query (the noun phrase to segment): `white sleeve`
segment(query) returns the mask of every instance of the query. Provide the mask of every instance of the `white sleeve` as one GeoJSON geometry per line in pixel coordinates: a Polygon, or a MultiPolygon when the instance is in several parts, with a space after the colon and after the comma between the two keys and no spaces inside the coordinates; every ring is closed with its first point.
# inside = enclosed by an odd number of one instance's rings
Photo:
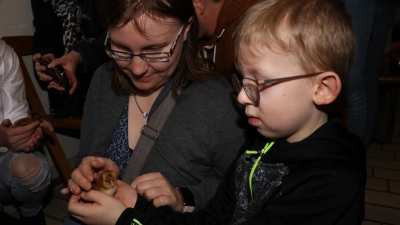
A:
{"type": "MultiPolygon", "coordinates": [[[[0,51],[0,58],[2,54],[4,56],[0,60],[0,75],[4,77],[1,78],[1,106],[2,115],[0,115],[1,122],[5,119],[9,119],[13,123],[22,118],[27,116],[29,108],[28,103],[26,97],[26,93],[25,89],[24,80],[18,57],[14,51],[11,47],[6,45],[3,54],[0,51]]],[[[1,51],[1,45],[0,48],[1,51]]]]}

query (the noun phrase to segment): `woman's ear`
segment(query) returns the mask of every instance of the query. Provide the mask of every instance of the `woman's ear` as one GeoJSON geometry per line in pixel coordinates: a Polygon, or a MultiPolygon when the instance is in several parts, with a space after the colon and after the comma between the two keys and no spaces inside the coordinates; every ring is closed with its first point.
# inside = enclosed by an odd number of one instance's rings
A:
{"type": "Polygon", "coordinates": [[[187,37],[187,35],[191,27],[193,20],[193,16],[191,17],[190,18],[187,25],[184,29],[184,41],[186,41],[187,37]]]}
{"type": "Polygon", "coordinates": [[[336,73],[332,72],[325,72],[315,77],[314,83],[314,89],[313,100],[316,105],[327,105],[331,103],[336,100],[340,93],[342,86],[341,81],[339,77],[336,73]]]}

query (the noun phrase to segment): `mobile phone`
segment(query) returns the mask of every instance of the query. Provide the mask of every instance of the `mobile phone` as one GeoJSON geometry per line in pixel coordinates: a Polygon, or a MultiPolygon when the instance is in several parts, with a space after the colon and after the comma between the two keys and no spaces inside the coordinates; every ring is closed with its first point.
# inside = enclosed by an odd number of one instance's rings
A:
{"type": "Polygon", "coordinates": [[[57,66],[52,68],[48,68],[49,62],[45,60],[42,58],[41,58],[37,60],[40,64],[46,67],[46,69],[45,73],[49,75],[53,78],[53,81],[64,88],[68,91],[70,89],[70,85],[65,73],[64,69],[60,66],[57,66]]]}

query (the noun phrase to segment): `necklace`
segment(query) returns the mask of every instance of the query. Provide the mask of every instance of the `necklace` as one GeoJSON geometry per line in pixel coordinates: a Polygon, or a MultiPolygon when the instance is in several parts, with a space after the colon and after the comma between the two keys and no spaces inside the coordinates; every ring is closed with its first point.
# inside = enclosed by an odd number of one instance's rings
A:
{"type": "Polygon", "coordinates": [[[138,103],[136,97],[136,95],[133,95],[134,97],[135,102],[138,108],[143,115],[143,118],[147,118],[147,117],[149,113],[145,111],[146,112],[143,112],[138,103]]]}

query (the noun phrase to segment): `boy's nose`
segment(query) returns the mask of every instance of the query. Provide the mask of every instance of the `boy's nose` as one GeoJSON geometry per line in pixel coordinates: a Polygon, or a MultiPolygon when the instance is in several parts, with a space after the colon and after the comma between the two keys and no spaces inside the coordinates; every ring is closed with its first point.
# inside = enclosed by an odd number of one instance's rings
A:
{"type": "Polygon", "coordinates": [[[238,102],[244,105],[250,104],[254,104],[253,103],[249,98],[245,92],[243,88],[242,88],[239,93],[238,96],[238,102]]]}
{"type": "Polygon", "coordinates": [[[130,62],[130,69],[133,74],[134,75],[138,76],[143,75],[148,71],[148,63],[138,56],[134,56],[130,62]]]}

